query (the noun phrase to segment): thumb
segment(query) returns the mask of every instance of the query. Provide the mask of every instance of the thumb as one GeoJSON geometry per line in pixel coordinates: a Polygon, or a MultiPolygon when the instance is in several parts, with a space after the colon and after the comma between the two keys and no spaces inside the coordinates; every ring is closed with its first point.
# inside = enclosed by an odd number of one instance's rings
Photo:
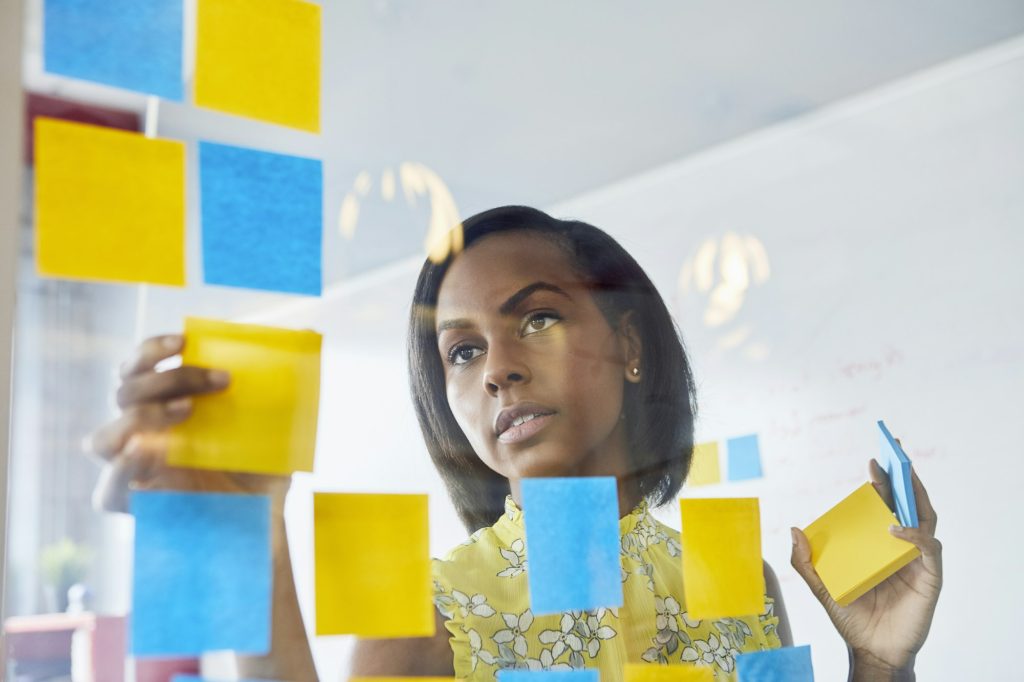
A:
{"type": "Polygon", "coordinates": [[[830,595],[826,587],[817,573],[811,561],[811,551],[809,542],[803,532],[795,527],[791,527],[792,542],[791,565],[804,580],[814,595],[830,614],[837,605],[830,595]]]}

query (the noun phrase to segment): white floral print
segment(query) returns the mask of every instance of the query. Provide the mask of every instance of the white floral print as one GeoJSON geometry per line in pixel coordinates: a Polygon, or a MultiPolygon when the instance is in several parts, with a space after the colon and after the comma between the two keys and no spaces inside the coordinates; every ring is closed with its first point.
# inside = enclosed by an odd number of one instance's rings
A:
{"type": "Polygon", "coordinates": [[[482,647],[483,643],[479,633],[472,629],[466,630],[466,632],[470,646],[470,669],[475,672],[479,662],[491,665],[495,664],[495,659],[493,655],[482,647]]]}
{"type": "Polygon", "coordinates": [[[534,620],[532,612],[528,609],[518,615],[510,613],[502,613],[501,617],[507,627],[494,633],[491,638],[498,644],[511,644],[511,648],[518,657],[525,657],[527,653],[527,645],[524,633],[528,631],[534,620]]]}
{"type": "Polygon", "coordinates": [[[508,562],[508,566],[496,574],[499,577],[514,577],[519,575],[526,570],[525,548],[523,539],[517,538],[510,544],[508,548],[499,548],[499,552],[504,559],[508,562]]]}
{"type": "Polygon", "coordinates": [[[486,597],[482,594],[476,594],[471,597],[457,590],[452,590],[452,597],[457,605],[460,615],[464,620],[470,614],[485,617],[489,617],[495,613],[494,609],[486,603],[486,597]]]}

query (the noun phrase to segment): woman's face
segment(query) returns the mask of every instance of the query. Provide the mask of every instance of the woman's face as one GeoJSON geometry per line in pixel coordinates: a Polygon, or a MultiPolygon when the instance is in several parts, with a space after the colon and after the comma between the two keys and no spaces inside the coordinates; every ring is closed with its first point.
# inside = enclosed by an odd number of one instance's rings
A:
{"type": "Polygon", "coordinates": [[[622,411],[624,380],[635,381],[629,370],[639,362],[639,340],[628,323],[612,328],[563,251],[552,239],[532,231],[493,234],[480,240],[455,259],[441,285],[436,313],[438,348],[445,371],[447,398],[453,414],[478,456],[492,469],[512,480],[528,477],[597,475],[621,475],[628,472],[629,462],[622,411]]]}

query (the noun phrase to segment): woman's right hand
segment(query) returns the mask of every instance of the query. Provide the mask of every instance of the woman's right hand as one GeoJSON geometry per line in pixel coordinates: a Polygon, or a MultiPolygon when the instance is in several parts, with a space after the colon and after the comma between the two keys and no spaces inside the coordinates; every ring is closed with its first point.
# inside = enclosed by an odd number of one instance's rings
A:
{"type": "Polygon", "coordinates": [[[134,489],[162,489],[270,494],[277,509],[281,507],[290,482],[288,477],[170,467],[166,462],[170,428],[186,420],[193,410],[193,397],[224,390],[231,380],[225,371],[185,365],[157,372],[157,364],[182,352],[185,340],[180,334],[147,338],[136,350],[134,357],[123,365],[117,399],[121,415],[97,429],[87,440],[87,450],[103,460],[104,466],[93,494],[93,506],[99,510],[127,512],[129,492],[134,489]]]}

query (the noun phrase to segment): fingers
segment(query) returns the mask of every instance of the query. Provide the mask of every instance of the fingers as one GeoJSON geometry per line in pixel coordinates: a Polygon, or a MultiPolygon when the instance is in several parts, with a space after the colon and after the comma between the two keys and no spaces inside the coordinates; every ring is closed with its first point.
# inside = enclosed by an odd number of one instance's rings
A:
{"type": "Polygon", "coordinates": [[[928,572],[940,580],[942,576],[942,547],[940,541],[925,529],[921,528],[904,527],[896,524],[890,526],[890,532],[893,536],[914,544],[921,552],[923,563],[928,572]]]}
{"type": "Polygon", "coordinates": [[[829,594],[827,589],[815,570],[811,560],[811,551],[809,543],[806,537],[800,529],[793,527],[791,531],[793,542],[791,558],[791,564],[796,571],[804,580],[815,596],[830,613],[837,605],[829,594]]]}
{"type": "Polygon", "coordinates": [[[166,456],[167,438],[162,434],[140,434],[133,437],[125,447],[125,452],[102,469],[99,480],[93,492],[92,503],[94,508],[99,511],[128,512],[130,490],[133,485],[144,485],[153,479],[163,469],[166,456]]]}
{"type": "Polygon", "coordinates": [[[928,494],[917,474],[916,470],[912,466],[911,471],[912,482],[920,529],[925,531],[930,535],[934,536],[937,525],[937,514],[931,502],[928,494]]]}
{"type": "Polygon", "coordinates": [[[168,400],[185,396],[214,392],[226,388],[229,382],[229,376],[227,372],[190,366],[184,366],[166,371],[132,375],[124,380],[117,393],[118,406],[124,407],[140,403],[168,400]]]}
{"type": "Polygon", "coordinates": [[[876,460],[872,459],[869,462],[869,475],[873,486],[878,494],[879,494],[891,511],[895,510],[890,478],[888,474],[881,467],[876,460]]]}
{"type": "Polygon", "coordinates": [[[134,356],[121,366],[121,378],[126,378],[151,371],[163,360],[178,354],[182,350],[184,343],[184,337],[180,335],[167,335],[148,338],[136,348],[134,356]]]}
{"type": "Polygon", "coordinates": [[[86,450],[105,460],[111,460],[124,450],[130,438],[137,434],[147,431],[158,431],[168,428],[185,420],[192,413],[193,401],[188,396],[165,402],[144,403],[126,408],[120,417],[98,429],[91,435],[86,445],[86,450]]]}

